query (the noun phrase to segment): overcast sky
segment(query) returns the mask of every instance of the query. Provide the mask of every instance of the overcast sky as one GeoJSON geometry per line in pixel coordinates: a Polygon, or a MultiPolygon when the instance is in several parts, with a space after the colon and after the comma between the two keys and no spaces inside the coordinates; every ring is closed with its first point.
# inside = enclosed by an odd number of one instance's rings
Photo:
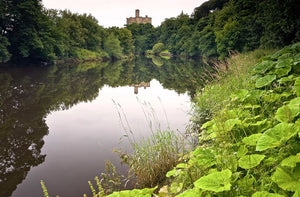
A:
{"type": "Polygon", "coordinates": [[[62,10],[67,9],[73,12],[80,13],[86,13],[91,14],[98,20],[99,24],[105,27],[109,27],[114,26],[123,27],[126,22],[126,17],[135,17],[135,9],[140,9],[140,16],[144,16],[147,15],[152,18],[152,23],[155,27],[159,26],[164,19],[178,16],[182,11],[187,14],[192,14],[195,7],[197,7],[207,0],[43,0],[42,2],[46,8],[53,8],[62,10]]]}

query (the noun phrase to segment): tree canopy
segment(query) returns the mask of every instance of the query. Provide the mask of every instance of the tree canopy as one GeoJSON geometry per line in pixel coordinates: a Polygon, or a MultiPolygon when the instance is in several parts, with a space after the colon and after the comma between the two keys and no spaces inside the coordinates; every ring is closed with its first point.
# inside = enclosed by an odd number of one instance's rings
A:
{"type": "Polygon", "coordinates": [[[110,28],[103,28],[93,16],[86,14],[75,14],[67,10],[49,10],[44,8],[40,0],[1,0],[0,5],[0,62],[25,60],[50,62],[56,59],[77,58],[107,58],[111,57],[118,58],[132,55],[133,53],[140,54],[152,49],[155,44],[162,43],[174,55],[193,57],[197,56],[208,57],[218,57],[223,58],[229,55],[230,51],[244,52],[253,50],[260,47],[265,48],[277,48],[300,41],[300,22],[299,17],[300,9],[297,0],[282,1],[274,0],[263,0],[259,1],[253,0],[210,0],[195,8],[191,16],[182,13],[176,17],[166,19],[161,25],[155,28],[150,24],[131,24],[123,28],[114,27],[110,28]]]}

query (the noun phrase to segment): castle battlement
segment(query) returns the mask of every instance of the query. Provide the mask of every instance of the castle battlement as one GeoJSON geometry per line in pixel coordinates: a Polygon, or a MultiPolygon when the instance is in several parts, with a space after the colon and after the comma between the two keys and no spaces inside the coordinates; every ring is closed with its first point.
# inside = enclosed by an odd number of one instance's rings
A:
{"type": "Polygon", "coordinates": [[[135,13],[135,17],[133,17],[127,18],[127,25],[134,23],[141,24],[145,24],[150,23],[151,25],[152,21],[152,18],[147,16],[147,15],[144,17],[140,17],[140,13],[139,9],[136,9],[135,13]]]}

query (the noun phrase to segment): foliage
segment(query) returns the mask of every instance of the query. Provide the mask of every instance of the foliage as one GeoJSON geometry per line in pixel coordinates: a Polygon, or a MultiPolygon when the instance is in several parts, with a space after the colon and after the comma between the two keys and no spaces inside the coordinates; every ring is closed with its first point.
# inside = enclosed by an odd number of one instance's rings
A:
{"type": "Polygon", "coordinates": [[[206,176],[201,177],[201,178],[194,182],[195,187],[198,187],[204,190],[207,190],[217,192],[227,191],[231,189],[231,184],[230,184],[232,173],[231,171],[227,169],[220,172],[214,172],[206,176]]]}
{"type": "Polygon", "coordinates": [[[99,57],[106,58],[108,53],[113,55],[110,57],[119,58],[124,54],[128,56],[132,54],[134,48],[132,35],[130,31],[125,28],[117,29],[114,33],[115,38],[120,42],[120,47],[112,47],[116,50],[113,54],[110,47],[106,52],[104,47],[105,43],[109,42],[113,39],[109,36],[111,29],[105,29],[98,25],[98,21],[90,14],[76,14],[66,10],[62,11],[50,9],[45,9],[39,0],[9,1],[1,1],[0,16],[0,59],[2,63],[11,59],[17,61],[26,60],[32,62],[51,62],[57,59],[62,59],[73,58],[87,60],[95,59],[89,56],[90,53],[95,53],[99,57]],[[78,56],[78,52],[83,50],[87,52],[78,56]]]}
{"type": "Polygon", "coordinates": [[[138,24],[134,23],[126,26],[129,31],[131,32],[132,36],[133,40],[134,38],[135,53],[140,54],[146,52],[146,50],[150,50],[156,42],[157,38],[157,33],[155,29],[150,23],[144,24],[138,24]]]}
{"type": "MultiPolygon", "coordinates": [[[[110,54],[114,57],[130,56],[134,53],[140,54],[152,49],[155,43],[163,43],[168,50],[174,55],[189,57],[218,57],[222,59],[230,55],[232,51],[245,52],[260,48],[273,48],[280,47],[300,41],[298,5],[296,0],[281,2],[274,0],[265,0],[261,1],[251,0],[246,1],[240,0],[210,0],[195,9],[192,16],[182,13],[176,17],[167,19],[155,29],[151,24],[131,24],[123,28],[114,27],[106,29],[98,25],[98,21],[93,16],[85,14],[74,14],[67,10],[62,11],[45,9],[39,0],[10,1],[2,0],[0,6],[0,59],[2,63],[11,59],[15,61],[25,60],[32,61],[43,61],[50,62],[56,59],[76,58],[76,50],[83,49],[98,53],[105,58],[110,54]],[[109,48],[106,43],[114,43],[115,47],[109,48]],[[116,47],[116,38],[119,42],[120,47],[116,47]]],[[[276,70],[278,76],[284,75],[292,68],[288,66],[281,69],[276,70]]]]}
{"type": "Polygon", "coordinates": [[[127,27],[132,33],[135,40],[136,52],[144,52],[151,49],[154,43],[163,43],[172,54],[183,56],[200,56],[209,57],[216,56],[222,59],[230,55],[231,51],[237,51],[242,52],[251,51],[260,47],[267,48],[272,48],[281,47],[299,41],[299,15],[297,15],[296,0],[289,1],[282,4],[276,0],[266,1],[259,1],[251,0],[247,1],[239,0],[230,1],[226,0],[210,0],[195,9],[191,17],[183,13],[175,17],[167,19],[158,27],[154,29],[149,26],[145,25],[132,24],[127,27]]]}
{"type": "Polygon", "coordinates": [[[104,41],[104,49],[109,55],[110,56],[116,58],[121,58],[122,54],[122,49],[120,45],[120,42],[115,36],[111,35],[104,41]]]}
{"type": "MultiPolygon", "coordinates": [[[[300,146],[299,142],[300,124],[300,99],[294,87],[299,78],[300,72],[296,69],[299,60],[300,44],[296,43],[268,56],[261,58],[260,62],[252,66],[248,65],[252,72],[244,68],[245,77],[235,83],[244,83],[244,85],[237,86],[231,95],[225,98],[226,101],[219,106],[208,105],[212,110],[219,110],[211,116],[211,120],[203,124],[198,134],[199,145],[196,149],[182,158],[184,162],[167,173],[167,177],[172,183],[161,188],[158,196],[174,195],[183,196],[208,195],[221,196],[298,196],[300,162],[299,158],[300,146]],[[270,75],[275,75],[274,79],[263,86],[255,86],[258,80],[270,75]],[[292,67],[284,76],[278,69],[292,67]],[[176,189],[170,189],[176,185],[176,189]]],[[[212,102],[200,97],[205,97],[208,92],[215,93],[214,87],[219,86],[220,81],[231,80],[237,76],[224,69],[210,86],[210,88],[197,95],[196,105],[204,106],[206,101],[212,102]]],[[[228,67],[232,65],[229,60],[228,67]]],[[[222,87],[227,86],[223,83],[222,87]]]]}

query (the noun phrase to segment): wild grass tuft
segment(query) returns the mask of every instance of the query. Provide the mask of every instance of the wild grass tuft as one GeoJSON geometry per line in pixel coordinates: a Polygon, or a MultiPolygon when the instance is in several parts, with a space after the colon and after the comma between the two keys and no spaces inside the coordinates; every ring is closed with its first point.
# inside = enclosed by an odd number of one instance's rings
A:
{"type": "Polygon", "coordinates": [[[133,153],[129,154],[123,154],[122,157],[130,167],[130,171],[136,176],[138,186],[143,187],[153,187],[161,183],[165,180],[165,176],[168,171],[178,164],[180,156],[183,154],[185,144],[184,140],[182,136],[178,135],[173,131],[165,130],[167,131],[158,131],[150,136],[150,138],[144,139],[137,143],[132,144],[133,153]]]}

